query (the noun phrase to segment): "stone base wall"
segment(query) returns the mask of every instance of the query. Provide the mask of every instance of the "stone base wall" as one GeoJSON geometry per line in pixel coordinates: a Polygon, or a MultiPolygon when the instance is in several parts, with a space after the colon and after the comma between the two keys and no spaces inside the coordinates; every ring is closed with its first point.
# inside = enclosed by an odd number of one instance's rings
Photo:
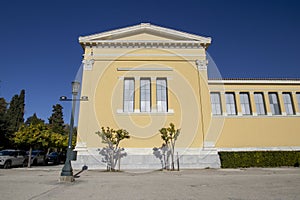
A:
{"type": "MultiPolygon", "coordinates": [[[[180,169],[190,169],[213,168],[220,168],[220,160],[216,149],[209,148],[211,149],[189,148],[191,149],[175,149],[176,154],[178,153],[180,169]]],[[[142,170],[147,169],[154,170],[158,170],[162,168],[162,164],[160,159],[154,156],[152,149],[144,148],[132,148],[130,149],[125,149],[127,156],[121,159],[121,164],[120,166],[121,170],[142,170]]],[[[75,169],[81,169],[85,164],[90,169],[106,169],[106,163],[103,162],[103,156],[99,154],[98,149],[87,148],[89,149],[77,149],[77,160],[72,162],[72,167],[75,169]]],[[[175,160],[175,167],[177,170],[177,160],[175,160]]],[[[174,158],[177,159],[177,154],[174,158]]],[[[118,169],[118,164],[115,168],[118,169]]]]}

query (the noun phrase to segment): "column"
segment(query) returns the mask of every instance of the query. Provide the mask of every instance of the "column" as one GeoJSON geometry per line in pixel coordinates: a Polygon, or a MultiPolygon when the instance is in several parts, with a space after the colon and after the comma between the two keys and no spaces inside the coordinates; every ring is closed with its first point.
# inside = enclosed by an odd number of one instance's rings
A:
{"type": "Polygon", "coordinates": [[[135,78],[134,76],[135,82],[135,89],[134,104],[134,112],[140,112],[140,100],[139,102],[140,98],[140,77],[136,76],[135,78]]]}
{"type": "Polygon", "coordinates": [[[156,77],[151,77],[151,112],[157,112],[156,101],[156,77]]]}

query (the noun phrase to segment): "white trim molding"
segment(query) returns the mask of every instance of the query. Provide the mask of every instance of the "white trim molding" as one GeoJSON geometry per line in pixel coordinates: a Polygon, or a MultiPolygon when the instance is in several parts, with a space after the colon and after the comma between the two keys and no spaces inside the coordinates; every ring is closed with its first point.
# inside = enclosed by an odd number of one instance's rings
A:
{"type": "Polygon", "coordinates": [[[84,65],[83,69],[84,67],[84,70],[89,71],[91,71],[93,68],[94,60],[92,59],[90,60],[83,60],[82,62],[84,65]]]}
{"type": "Polygon", "coordinates": [[[173,71],[173,69],[171,68],[165,67],[167,68],[146,68],[140,67],[137,67],[133,68],[117,68],[117,71],[173,71]]]}
{"type": "Polygon", "coordinates": [[[196,65],[198,70],[207,70],[208,61],[206,60],[198,60],[198,58],[195,62],[196,65]]]}

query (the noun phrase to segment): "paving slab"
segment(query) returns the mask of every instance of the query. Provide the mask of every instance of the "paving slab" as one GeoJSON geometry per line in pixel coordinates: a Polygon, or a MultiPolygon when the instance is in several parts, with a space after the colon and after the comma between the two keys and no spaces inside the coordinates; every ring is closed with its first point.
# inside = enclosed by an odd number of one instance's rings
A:
{"type": "Polygon", "coordinates": [[[0,169],[0,199],[25,200],[40,200],[44,199],[55,200],[59,199],[86,200],[86,199],[97,200],[102,199],[107,200],[111,199],[126,200],[151,200],[155,199],[160,200],[176,199],[180,200],[185,199],[190,200],[207,199],[234,200],[238,199],[245,200],[260,199],[269,200],[279,199],[290,200],[300,200],[300,168],[261,168],[239,169],[218,169],[186,170],[170,172],[171,171],[152,171],[148,170],[119,172],[107,172],[92,170],[84,171],[76,181],[71,183],[59,183],[59,178],[62,166],[58,166],[34,167],[29,169],[25,168],[4,169],[0,169]]]}

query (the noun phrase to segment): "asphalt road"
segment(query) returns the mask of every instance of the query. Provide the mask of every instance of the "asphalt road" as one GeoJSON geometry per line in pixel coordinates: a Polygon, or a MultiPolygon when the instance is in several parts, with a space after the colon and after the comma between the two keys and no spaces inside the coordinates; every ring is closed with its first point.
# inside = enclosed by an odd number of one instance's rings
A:
{"type": "Polygon", "coordinates": [[[200,199],[241,200],[252,200],[257,199],[270,200],[287,200],[291,199],[296,200],[300,200],[300,168],[284,168],[260,169],[256,168],[246,169],[214,169],[192,170],[183,170],[179,172],[157,171],[144,171],[118,172],[114,173],[99,171],[85,171],[72,183],[59,183],[58,180],[62,166],[52,166],[48,167],[36,167],[29,169],[23,168],[7,169],[0,169],[0,199],[25,200],[39,200],[44,199],[55,200],[59,199],[68,200],[85,200],[89,199],[93,200],[106,199],[148,200],[159,199],[166,200],[171,199],[186,200],[200,199]]]}

